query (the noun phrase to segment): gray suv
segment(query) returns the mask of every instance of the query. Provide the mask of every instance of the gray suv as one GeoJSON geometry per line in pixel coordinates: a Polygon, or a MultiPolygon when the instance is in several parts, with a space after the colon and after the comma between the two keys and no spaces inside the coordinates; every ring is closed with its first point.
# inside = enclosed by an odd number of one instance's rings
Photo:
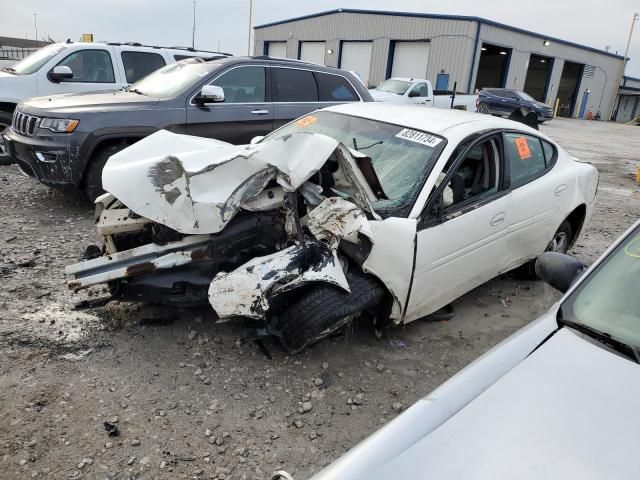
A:
{"type": "Polygon", "coordinates": [[[4,149],[26,174],[49,186],[61,188],[82,189],[91,201],[102,193],[101,176],[102,168],[110,156],[157,130],[166,129],[174,132],[212,138],[236,144],[248,144],[253,137],[264,135],[292,120],[319,108],[346,102],[373,101],[364,85],[350,72],[300,61],[263,57],[230,57],[208,61],[189,59],[165,67],[120,91],[95,92],[34,98],[19,105],[14,112],[11,129],[3,135],[4,149]]]}

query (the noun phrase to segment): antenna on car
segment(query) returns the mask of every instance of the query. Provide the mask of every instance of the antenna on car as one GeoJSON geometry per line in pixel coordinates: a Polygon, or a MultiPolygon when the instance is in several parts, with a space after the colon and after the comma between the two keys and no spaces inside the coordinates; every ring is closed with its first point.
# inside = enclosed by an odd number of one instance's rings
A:
{"type": "Polygon", "coordinates": [[[521,109],[516,109],[508,118],[512,120],[526,125],[537,130],[539,129],[538,124],[538,117],[537,113],[533,112],[529,112],[526,116],[522,114],[521,109]]]}

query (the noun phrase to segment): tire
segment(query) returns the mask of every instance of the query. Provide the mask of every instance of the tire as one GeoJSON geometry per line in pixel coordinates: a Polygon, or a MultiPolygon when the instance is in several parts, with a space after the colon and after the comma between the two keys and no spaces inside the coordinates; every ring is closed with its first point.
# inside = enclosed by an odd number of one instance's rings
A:
{"type": "Polygon", "coordinates": [[[277,316],[271,319],[272,328],[279,334],[281,343],[286,350],[292,354],[298,353],[307,346],[320,340],[344,325],[354,315],[362,312],[379,304],[384,297],[386,292],[383,286],[372,276],[358,272],[347,272],[347,279],[352,293],[348,293],[339,287],[327,284],[316,284],[307,289],[303,294],[294,300],[277,316]]]}
{"type": "Polygon", "coordinates": [[[129,144],[119,143],[102,148],[95,152],[90,160],[90,162],[86,169],[83,181],[82,189],[89,201],[94,202],[96,198],[105,193],[102,187],[102,171],[109,157],[126,148],[129,144]]]}
{"type": "Polygon", "coordinates": [[[478,112],[484,114],[489,114],[489,108],[487,104],[485,103],[480,103],[478,107],[478,112]]]}
{"type": "Polygon", "coordinates": [[[7,127],[11,126],[13,114],[10,112],[4,111],[0,111],[0,133],[7,127]]]}
{"type": "MultiPolygon", "coordinates": [[[[573,234],[573,228],[568,220],[564,220],[558,229],[555,233],[553,238],[547,247],[545,251],[551,251],[561,253],[567,253],[573,234]]],[[[516,270],[519,277],[529,280],[537,280],[539,279],[535,272],[535,265],[536,259],[535,259],[526,263],[517,269],[516,270]]]]}

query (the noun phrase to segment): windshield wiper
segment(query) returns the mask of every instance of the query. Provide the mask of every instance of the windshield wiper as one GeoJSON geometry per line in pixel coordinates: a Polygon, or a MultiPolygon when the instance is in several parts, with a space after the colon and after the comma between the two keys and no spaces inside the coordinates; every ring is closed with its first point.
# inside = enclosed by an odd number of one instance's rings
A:
{"type": "Polygon", "coordinates": [[[353,137],[352,141],[354,148],[354,150],[358,151],[365,150],[377,145],[385,143],[383,141],[383,140],[378,141],[371,144],[363,147],[359,147],[357,143],[357,141],[355,137],[353,137]]]}
{"type": "Polygon", "coordinates": [[[17,73],[15,69],[11,67],[5,67],[1,69],[3,70],[1,71],[5,71],[12,74],[17,75],[17,73]]]}
{"type": "Polygon", "coordinates": [[[135,88],[131,88],[133,89],[126,89],[126,91],[135,93],[146,96],[147,95],[135,88]]]}
{"type": "Polygon", "coordinates": [[[603,332],[587,325],[562,318],[562,316],[558,316],[557,320],[560,325],[572,328],[608,346],[618,352],[621,353],[637,363],[640,364],[640,351],[637,346],[625,342],[617,338],[606,332],[603,332]]]}

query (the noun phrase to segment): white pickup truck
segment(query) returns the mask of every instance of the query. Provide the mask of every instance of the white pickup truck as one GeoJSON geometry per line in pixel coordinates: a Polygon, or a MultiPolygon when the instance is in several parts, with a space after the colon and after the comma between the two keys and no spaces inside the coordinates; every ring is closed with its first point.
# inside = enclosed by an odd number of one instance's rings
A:
{"type": "Polygon", "coordinates": [[[11,124],[12,114],[17,104],[28,98],[66,93],[76,93],[101,90],[117,90],[132,83],[165,65],[196,56],[206,58],[229,55],[216,52],[199,51],[188,48],[168,48],[145,46],[135,43],[122,44],[110,43],[54,43],[41,48],[13,66],[3,68],[0,72],[0,131],[11,124]]]}
{"type": "Polygon", "coordinates": [[[386,80],[377,87],[369,91],[374,100],[380,102],[400,104],[413,104],[439,108],[451,108],[475,112],[477,111],[478,95],[466,94],[458,94],[454,92],[448,92],[445,94],[435,94],[430,81],[425,79],[407,78],[391,78],[386,80]]]}

